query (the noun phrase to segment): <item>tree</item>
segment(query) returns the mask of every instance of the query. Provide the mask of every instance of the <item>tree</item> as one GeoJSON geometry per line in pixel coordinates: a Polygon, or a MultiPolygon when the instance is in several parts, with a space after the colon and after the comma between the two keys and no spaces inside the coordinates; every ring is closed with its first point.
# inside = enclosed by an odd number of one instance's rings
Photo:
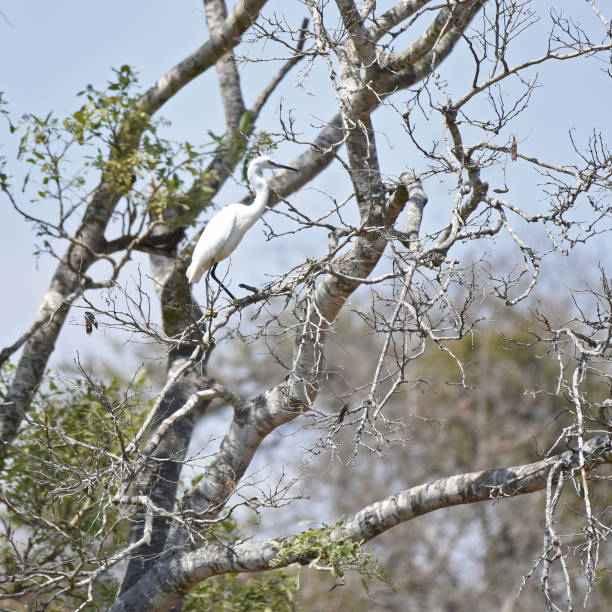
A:
{"type": "Polygon", "coordinates": [[[257,513],[292,501],[293,479],[259,482],[248,471],[266,438],[291,423],[299,430],[314,425],[321,435],[311,448],[336,452],[343,439],[348,466],[363,451],[384,455],[394,440],[406,443],[407,416],[394,416],[391,402],[434,377],[427,367],[431,349],[439,349],[456,367],[448,392],[459,398],[471,379],[469,360],[459,351],[462,339],[477,337],[494,311],[487,294],[506,308],[517,309],[533,292],[546,259],[558,272],[578,245],[593,244],[589,266],[601,235],[610,229],[611,158],[602,132],[568,135],[569,148],[550,160],[531,151],[523,116],[529,117],[540,71],[556,65],[608,65],[612,47],[610,23],[593,2],[570,18],[555,9],[539,15],[529,2],[466,0],[439,4],[414,0],[381,7],[374,2],[303,2],[309,18],[298,28],[278,13],[267,12],[265,0],[239,0],[228,15],[223,0],[204,1],[210,39],[141,94],[132,68],[123,65],[106,91],[88,85],[81,108],[66,118],[27,116],[9,129],[21,136],[19,158],[30,167],[23,188],[54,205],[54,219],[24,204],[4,166],[0,179],[5,196],[43,238],[44,251],[58,259],[57,267],[33,325],[1,353],[4,367],[0,427],[6,485],[2,487],[7,565],[6,597],[86,607],[113,601],[111,610],[171,610],[196,586],[225,589],[228,575],[276,569],[275,579],[246,586],[250,594],[292,592],[282,568],[294,564],[325,568],[339,576],[355,568],[367,579],[384,575],[362,545],[400,524],[435,510],[545,491],[543,545],[537,563],[546,609],[570,608],[575,579],[567,570],[568,545],[557,525],[560,498],[574,485],[582,528],[581,555],[587,594],[597,581],[601,548],[609,532],[600,498],[592,494],[598,466],[611,462],[609,422],[611,288],[602,262],[598,281],[570,291],[572,314],[566,321],[538,305],[528,336],[515,339],[525,359],[548,358],[558,367],[553,388],[535,382],[532,392],[554,397],[564,415],[548,448],[528,462],[475,472],[441,474],[423,465],[423,484],[393,491],[327,526],[265,537],[233,520],[239,507],[257,513]],[[309,256],[258,286],[242,285],[247,297],[230,303],[208,282],[204,304],[197,301],[204,289],[189,286],[184,273],[202,220],[209,214],[212,200],[242,161],[280,146],[300,153],[282,161],[298,172],[279,172],[272,180],[268,206],[286,219],[266,228],[269,241],[304,233],[312,244],[309,256]],[[95,334],[99,324],[128,330],[133,342],[154,342],[166,358],[165,381],[152,399],[143,374],[105,384],[95,370],[81,366],[77,385],[62,384],[45,368],[70,311],[78,313],[86,333],[95,334]],[[215,66],[226,122],[225,131],[201,146],[168,142],[156,113],[190,81],[215,66]],[[249,397],[257,372],[232,372],[225,385],[210,376],[208,360],[230,354],[236,341],[265,347],[278,370],[273,383],[249,397]],[[324,70],[338,106],[313,137],[303,135],[309,124],[307,76],[324,70]],[[326,193],[320,187],[308,201],[328,199],[321,214],[292,204],[293,195],[331,165],[343,170],[351,184],[347,194],[326,193]],[[360,320],[377,349],[364,352],[363,378],[342,371],[346,358],[332,349],[335,342],[358,346],[356,337],[339,335],[345,320],[360,320]],[[305,92],[303,107],[287,113],[280,103],[277,125],[259,126],[260,112],[301,61],[298,82],[305,92]],[[234,408],[217,450],[189,448],[200,414],[206,424],[213,399],[234,408]],[[244,103],[238,62],[250,69],[255,57],[278,70],[250,108],[244,103]],[[387,136],[400,135],[403,173],[395,175],[382,164],[375,111],[391,116],[387,136]],[[149,253],[153,292],[140,277],[133,283],[121,273],[137,251],[149,253]],[[533,57],[524,41],[533,35],[543,50],[533,57]],[[115,571],[125,565],[118,591],[110,596],[115,571]],[[150,314],[153,299],[161,305],[161,323],[150,314]],[[16,366],[6,361],[21,349],[16,366]]]}

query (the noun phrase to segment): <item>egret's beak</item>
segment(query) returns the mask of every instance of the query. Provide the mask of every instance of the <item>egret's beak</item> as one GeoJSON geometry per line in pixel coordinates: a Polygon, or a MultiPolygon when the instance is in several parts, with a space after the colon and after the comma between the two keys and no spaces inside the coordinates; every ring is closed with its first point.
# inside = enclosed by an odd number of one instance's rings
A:
{"type": "Polygon", "coordinates": [[[276,167],[284,169],[291,170],[297,172],[298,170],[294,168],[271,161],[270,162],[271,164],[276,167]]]}

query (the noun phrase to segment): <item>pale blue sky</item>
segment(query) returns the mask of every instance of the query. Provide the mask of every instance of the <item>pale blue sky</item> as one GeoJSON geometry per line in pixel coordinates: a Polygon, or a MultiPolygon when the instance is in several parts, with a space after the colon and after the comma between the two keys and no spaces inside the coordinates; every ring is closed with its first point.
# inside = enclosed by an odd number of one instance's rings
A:
{"type": "MultiPolygon", "coordinates": [[[[0,9],[10,24],[0,16],[0,85],[14,120],[27,111],[43,115],[52,109],[59,117],[76,109],[80,103],[74,95],[88,83],[101,86],[112,77],[111,68],[129,64],[139,72],[141,84],[146,87],[202,43],[207,35],[200,1],[112,0],[102,3],[68,1],[36,2],[24,0],[0,1],[0,9]]],[[[595,127],[610,135],[609,108],[611,93],[608,83],[596,67],[583,61],[570,66],[561,63],[539,69],[543,87],[536,92],[531,108],[512,128],[529,153],[553,159],[558,151],[566,151],[559,162],[571,161],[566,125],[574,128],[583,139],[595,127]]],[[[6,286],[10,287],[0,320],[0,348],[13,342],[28,327],[39,305],[55,265],[48,257],[36,262],[32,254],[36,240],[29,227],[2,198],[0,202],[0,237],[6,286]]],[[[207,129],[221,133],[223,121],[216,91],[214,69],[185,88],[162,109],[161,114],[173,121],[168,136],[197,142],[205,141],[207,129]]],[[[316,117],[327,120],[332,114],[333,97],[326,72],[322,67],[305,81],[308,92],[297,87],[298,71],[281,87],[261,118],[263,128],[276,129],[279,100],[283,98],[285,108],[296,108],[299,127],[310,136],[316,132],[308,127],[316,117]]],[[[265,281],[262,269],[280,270],[289,256],[298,260],[311,243],[290,238],[271,246],[263,240],[261,221],[247,237],[232,261],[232,275],[236,284],[247,278],[254,284],[265,281]]],[[[375,117],[375,127],[386,135],[378,140],[383,168],[391,175],[421,164],[403,133],[393,128],[396,119],[389,110],[380,110],[375,117]]],[[[241,69],[247,105],[253,101],[275,68],[265,63],[241,69]]],[[[440,74],[458,88],[471,81],[471,66],[463,50],[441,67],[440,74]]],[[[58,354],[64,359],[76,349],[85,354],[92,352],[92,341],[83,334],[82,328],[69,325],[61,336],[58,354]]],[[[428,227],[435,227],[436,211],[448,211],[447,191],[443,185],[428,185],[430,203],[426,211],[428,227]]],[[[299,24],[306,13],[300,2],[277,0],[269,3],[263,14],[283,13],[291,23],[299,24]]],[[[341,171],[330,170],[313,184],[319,189],[343,198],[349,188],[341,171]]],[[[532,175],[523,182],[513,179],[511,195],[529,208],[537,206],[537,200],[530,204],[532,175]]],[[[2,153],[9,158],[9,172],[22,177],[23,170],[14,162],[15,142],[2,124],[2,153]]],[[[329,205],[313,191],[306,190],[292,200],[298,205],[326,209],[329,205]]],[[[540,53],[545,43],[532,35],[517,47],[517,56],[540,53]]],[[[245,191],[231,184],[219,195],[218,204],[236,199],[245,191]]],[[[295,146],[276,153],[285,161],[301,151],[295,146]]],[[[584,6],[578,8],[586,24],[594,24],[594,19],[584,6]]],[[[435,132],[440,126],[436,118],[423,128],[435,132]]],[[[146,256],[139,259],[144,273],[148,272],[146,256]]],[[[394,100],[401,108],[403,98],[400,94],[394,100]]],[[[378,2],[381,9],[392,2],[378,2]]]]}

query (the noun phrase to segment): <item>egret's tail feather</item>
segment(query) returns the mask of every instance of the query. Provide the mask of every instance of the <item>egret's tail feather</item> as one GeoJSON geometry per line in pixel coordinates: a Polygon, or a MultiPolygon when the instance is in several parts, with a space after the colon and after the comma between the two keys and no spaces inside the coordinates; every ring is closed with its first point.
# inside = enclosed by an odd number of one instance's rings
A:
{"type": "Polygon", "coordinates": [[[198,283],[202,277],[204,272],[204,268],[197,268],[192,264],[187,268],[186,275],[190,283],[198,283]]]}

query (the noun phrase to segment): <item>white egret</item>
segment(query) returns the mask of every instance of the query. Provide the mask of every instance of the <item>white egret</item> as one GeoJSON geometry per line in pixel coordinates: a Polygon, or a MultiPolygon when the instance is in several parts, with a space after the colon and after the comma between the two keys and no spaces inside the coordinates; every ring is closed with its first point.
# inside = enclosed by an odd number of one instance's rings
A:
{"type": "Polygon", "coordinates": [[[215,280],[232,299],[236,299],[232,294],[214,274],[218,263],[229,256],[239,244],[247,230],[251,227],[264,212],[269,194],[269,185],[262,175],[265,169],[281,168],[296,171],[296,169],[275,162],[264,156],[259,156],[252,160],[248,166],[247,175],[249,182],[256,194],[252,205],[244,205],[240,203],[233,203],[226,206],[218,212],[209,220],[196,245],[186,274],[190,283],[197,283],[208,269],[215,280]]]}

